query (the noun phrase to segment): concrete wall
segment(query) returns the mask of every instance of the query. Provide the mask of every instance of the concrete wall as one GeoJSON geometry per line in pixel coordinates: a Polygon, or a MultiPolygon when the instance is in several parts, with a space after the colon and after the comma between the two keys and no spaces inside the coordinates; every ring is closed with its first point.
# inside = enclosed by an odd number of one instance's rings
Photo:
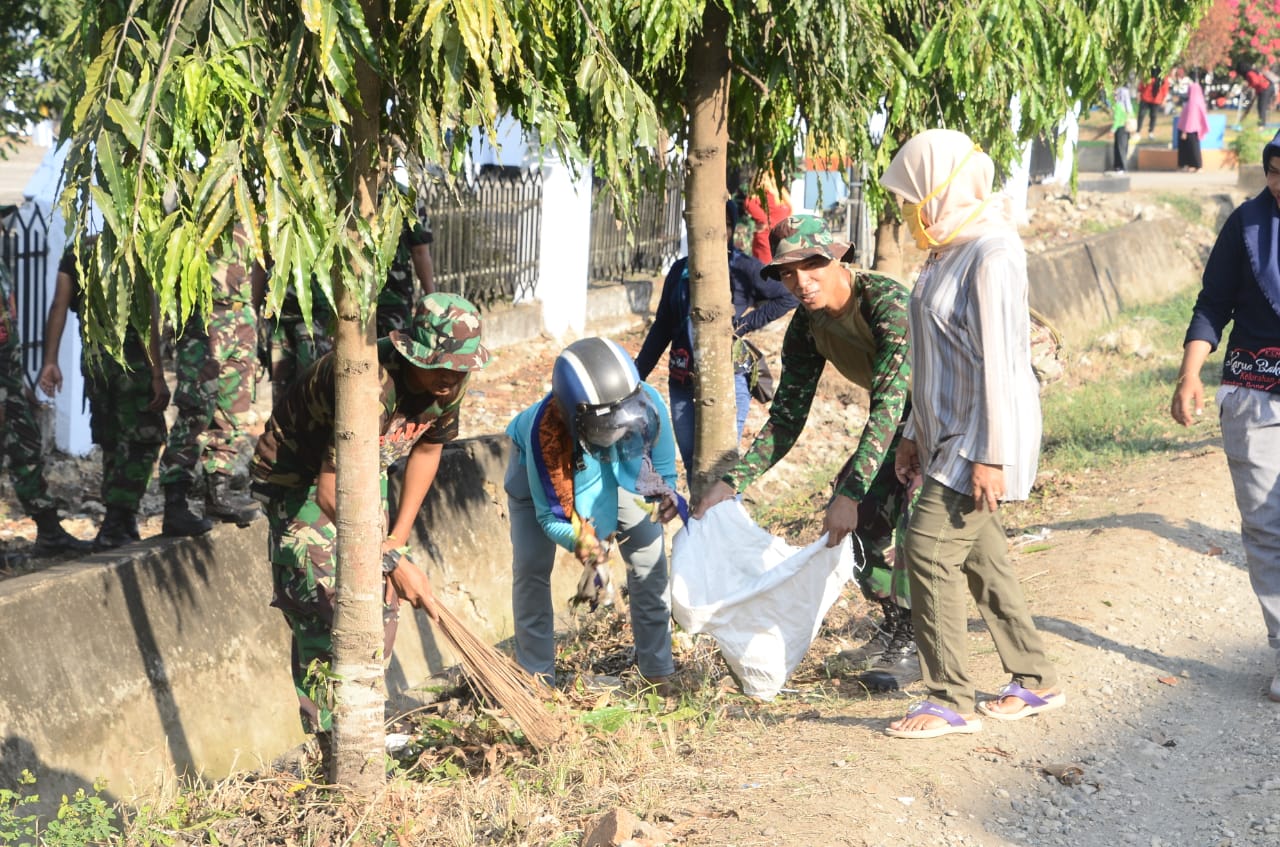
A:
{"type": "Polygon", "coordinates": [[[1201,272],[1200,265],[1178,247],[1180,235],[1175,221],[1137,221],[1122,227],[1028,257],[1029,295],[1030,305],[1047,316],[1056,326],[1070,345],[1080,345],[1100,326],[1115,317],[1121,309],[1162,299],[1194,282],[1201,272]]]}
{"type": "MultiPolygon", "coordinates": [[[[261,520],[244,530],[221,524],[203,538],[184,540],[154,539],[0,583],[0,785],[10,786],[25,767],[38,775],[38,791],[49,801],[105,777],[111,798],[127,798],[189,773],[215,777],[267,763],[303,740],[289,672],[289,634],[281,614],[268,606],[272,585],[266,557],[266,522],[261,520]]],[[[511,634],[509,561],[511,554],[502,482],[510,445],[505,436],[464,440],[446,447],[440,473],[415,527],[414,558],[428,573],[438,597],[479,635],[496,643],[511,634]]],[[[423,615],[405,606],[387,678],[391,701],[403,700],[413,686],[457,662],[423,615]]],[[[568,601],[580,571],[567,554],[554,571],[553,594],[568,601]]]]}
{"type": "MultiPolygon", "coordinates": [[[[265,522],[242,530],[221,525],[205,538],[181,541],[158,539],[0,583],[0,785],[11,785],[24,767],[37,772],[41,794],[50,799],[106,777],[112,797],[128,797],[180,772],[216,777],[271,760],[302,739],[288,669],[289,636],[281,615],[268,606],[271,590],[265,551],[265,522]]],[[[440,473],[416,526],[415,559],[427,571],[440,598],[479,634],[496,642],[510,636],[510,547],[502,482],[510,444],[502,436],[462,441],[446,448],[440,473]]],[[[1175,248],[1178,233],[1172,224],[1141,222],[1030,258],[1031,302],[1056,323],[1072,345],[1124,306],[1159,298],[1194,280],[1199,270],[1175,248]]],[[[393,701],[454,661],[422,615],[405,610],[387,678],[393,701]]],[[[649,302],[651,288],[617,286],[613,292],[612,318],[622,324],[649,302]]],[[[553,592],[562,610],[580,571],[567,554],[556,568],[553,592]]],[[[538,321],[517,311],[501,331],[512,336],[535,334],[538,321]]],[[[606,319],[611,309],[600,301],[594,319],[606,319]]]]}

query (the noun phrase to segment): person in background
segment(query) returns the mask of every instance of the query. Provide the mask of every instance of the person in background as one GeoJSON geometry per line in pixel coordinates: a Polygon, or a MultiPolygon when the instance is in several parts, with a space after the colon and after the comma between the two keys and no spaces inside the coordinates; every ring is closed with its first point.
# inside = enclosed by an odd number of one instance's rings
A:
{"type": "Polygon", "coordinates": [[[786,188],[779,191],[772,170],[766,169],[759,173],[750,191],[743,202],[743,210],[755,224],[752,239],[752,255],[761,262],[767,264],[772,258],[770,247],[770,232],[775,225],[791,215],[790,193],[786,188]]]}
{"type": "Polygon", "coordinates": [[[764,270],[767,277],[779,279],[802,305],[791,318],[782,346],[782,373],[767,421],[739,463],[707,490],[697,506],[694,517],[702,517],[711,506],[735,496],[784,458],[802,434],[822,374],[829,361],[846,380],[870,392],[867,421],[835,483],[823,523],[829,547],[840,543],[852,532],[857,532],[869,559],[858,578],[865,595],[880,605],[884,615],[881,637],[860,652],[859,659],[879,659],[873,669],[889,672],[904,665],[914,665],[915,645],[905,580],[894,578],[894,532],[907,499],[904,486],[895,478],[891,459],[908,401],[910,370],[907,333],[908,288],[890,277],[857,269],[840,261],[848,246],[834,241],[822,218],[797,214],[776,225],[771,236],[773,260],[764,270]]]}
{"type": "Polygon", "coordinates": [[[1185,172],[1197,172],[1203,166],[1201,150],[1201,140],[1208,134],[1208,121],[1207,108],[1201,82],[1201,72],[1196,68],[1191,73],[1186,95],[1186,100],[1177,121],[1178,141],[1177,157],[1179,169],[1185,172]]]}
{"type": "Polygon", "coordinates": [[[994,163],[964,133],[934,128],[914,136],[897,151],[880,183],[903,201],[902,214],[918,243],[930,252],[910,297],[912,405],[895,458],[895,470],[903,483],[922,481],[903,540],[921,669],[929,697],[887,727],[891,737],[924,738],[981,730],[975,709],[997,720],[1016,720],[1063,706],[1066,700],[1007,556],[1007,541],[998,510],[1002,501],[1026,499],[1035,480],[1041,434],[1039,383],[1032,366],[1026,258],[1007,197],[993,193],[994,163]],[[971,595],[987,625],[1009,682],[993,700],[976,704],[975,683],[969,674],[966,593],[971,595]]]}
{"type": "Polygon", "coordinates": [[[1114,93],[1111,130],[1113,134],[1113,171],[1117,173],[1126,173],[1127,161],[1129,150],[1130,132],[1136,125],[1133,108],[1132,95],[1127,85],[1123,84],[1118,86],[1114,93]]]}
{"type": "Polygon", "coordinates": [[[198,536],[211,530],[214,520],[245,526],[261,515],[256,503],[232,491],[232,477],[238,464],[240,446],[248,441],[245,418],[252,408],[256,377],[257,312],[265,294],[266,272],[260,265],[249,263],[247,235],[239,224],[220,255],[210,257],[213,295],[210,315],[193,314],[177,344],[176,387],[174,403],[179,411],[160,459],[159,478],[166,498],[162,534],[173,537],[198,536]],[[203,516],[191,512],[188,496],[197,479],[197,469],[203,471],[203,516]]]}
{"type": "MultiPolygon", "coordinates": [[[[317,703],[310,694],[324,682],[313,666],[331,662],[336,570],[336,362],[331,352],[302,374],[294,386],[277,402],[256,447],[250,469],[254,497],[265,505],[274,592],[271,605],[281,610],[293,634],[291,669],[305,731],[315,734],[327,771],[331,758],[331,713],[325,702],[317,703]]],[[[403,555],[419,510],[437,474],[444,444],[456,438],[469,375],[489,362],[489,353],[481,341],[481,322],[475,306],[457,295],[431,294],[420,301],[411,327],[377,341],[379,393],[379,458],[383,498],[387,496],[386,468],[404,458],[404,484],[382,548],[384,578],[384,658],[391,659],[401,598],[434,617],[433,595],[427,576],[403,555]]]]}
{"type": "Polygon", "coordinates": [[[411,323],[413,306],[423,295],[435,293],[434,268],[430,246],[433,241],[432,230],[421,220],[405,221],[385,284],[379,293],[376,305],[376,334],[379,338],[387,336],[393,331],[406,329],[411,323]]]}
{"type": "Polygon", "coordinates": [[[301,302],[293,283],[288,284],[279,308],[273,316],[262,316],[260,326],[259,357],[269,371],[273,406],[283,398],[303,373],[324,355],[333,349],[332,328],[335,319],[332,308],[316,281],[313,277],[308,284],[312,319],[308,322],[304,316],[301,302]]]}
{"type": "Polygon", "coordinates": [[[1266,68],[1260,70],[1250,64],[1242,63],[1236,65],[1236,70],[1248,86],[1252,90],[1259,119],[1259,127],[1267,126],[1269,112],[1275,97],[1278,76],[1266,68]]]}
{"type": "Polygon", "coordinates": [[[13,280],[7,266],[0,263],[0,424],[3,428],[0,438],[0,448],[8,458],[9,470],[15,493],[24,510],[36,525],[37,533],[32,549],[35,556],[59,553],[85,553],[93,548],[93,542],[74,538],[62,526],[56,501],[49,493],[44,471],[42,434],[33,410],[33,399],[28,395],[13,280]]]}
{"type": "MultiPolygon", "coordinates": [[[[553,365],[551,393],[515,416],[506,429],[514,447],[505,477],[513,557],[512,596],[516,659],[522,667],[552,684],[555,680],[554,606],[549,582],[558,546],[574,553],[587,575],[603,565],[615,543],[625,561],[636,665],[643,681],[665,692],[674,669],[667,560],[662,527],[652,520],[645,501],[656,502],[656,519],[664,524],[678,513],[681,501],[676,493],[675,443],[667,410],[657,390],[642,382],[630,356],[619,344],[607,338],[587,337],[566,346],[553,365]]],[[[607,570],[598,580],[601,587],[608,585],[607,570]]]]}
{"type": "Polygon", "coordinates": [[[1185,336],[1183,357],[1171,404],[1171,415],[1177,423],[1190,427],[1204,411],[1204,387],[1200,374],[1208,355],[1217,347],[1228,322],[1233,324],[1223,364],[1222,383],[1216,397],[1223,444],[1241,518],[1241,535],[1252,588],[1259,602],[1275,669],[1268,691],[1269,699],[1280,702],[1280,378],[1273,365],[1280,348],[1280,137],[1280,132],[1262,149],[1266,188],[1232,212],[1219,234],[1205,266],[1202,286],[1185,336]]]}
{"type": "MultiPolygon", "coordinates": [[[[662,353],[669,348],[668,369],[668,395],[670,399],[672,422],[679,451],[687,473],[692,473],[695,423],[694,390],[696,369],[694,360],[687,257],[682,257],[672,267],[665,278],[654,320],[636,358],[636,367],[642,380],[647,379],[662,353]]],[[[795,308],[798,302],[780,282],[762,277],[763,264],[758,260],[736,249],[730,242],[728,259],[731,294],[734,311],[733,324],[736,350],[742,347],[737,340],[779,318],[795,308]]],[[[749,382],[750,358],[735,355],[735,387],[737,436],[741,437],[751,398],[749,382]]],[[[733,231],[737,217],[736,205],[730,200],[726,205],[726,226],[729,233],[733,231]]]]}
{"type": "MultiPolygon", "coordinates": [[[[123,364],[94,345],[84,344],[81,364],[90,411],[91,440],[100,447],[103,463],[101,496],[106,512],[93,545],[99,550],[112,549],[141,539],[136,516],[168,431],[163,413],[170,399],[159,350],[159,307],[152,293],[149,339],[145,344],[131,322],[127,329],[122,348],[123,364]]],[[[63,376],[56,360],[69,309],[83,316],[86,297],[80,283],[80,268],[74,252],[68,250],[60,260],[53,298],[46,321],[43,364],[39,379],[40,388],[51,397],[62,387],[63,376]]],[[[92,240],[85,239],[86,255],[92,255],[92,240]]]]}
{"type": "Polygon", "coordinates": [[[1141,127],[1145,116],[1147,120],[1146,138],[1150,140],[1154,134],[1157,114],[1162,108],[1168,96],[1169,90],[1169,80],[1163,75],[1158,67],[1152,67],[1150,77],[1139,87],[1139,103],[1137,113],[1137,132],[1141,132],[1141,127]]]}

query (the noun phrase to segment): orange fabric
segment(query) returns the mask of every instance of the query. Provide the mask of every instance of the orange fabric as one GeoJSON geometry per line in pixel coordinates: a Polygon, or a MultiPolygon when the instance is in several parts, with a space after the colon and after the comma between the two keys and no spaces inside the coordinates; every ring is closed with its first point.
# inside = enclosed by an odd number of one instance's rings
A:
{"type": "Polygon", "coordinates": [[[1153,78],[1147,81],[1139,90],[1141,102],[1157,105],[1163,104],[1168,95],[1169,87],[1169,81],[1167,78],[1160,81],[1159,86],[1156,85],[1157,80],[1153,78]]]}
{"type": "Polygon", "coordinates": [[[551,400],[539,426],[539,436],[543,453],[542,457],[553,488],[565,514],[569,516],[576,529],[583,524],[575,510],[573,457],[574,453],[574,443],[568,426],[563,418],[558,404],[551,400]]]}

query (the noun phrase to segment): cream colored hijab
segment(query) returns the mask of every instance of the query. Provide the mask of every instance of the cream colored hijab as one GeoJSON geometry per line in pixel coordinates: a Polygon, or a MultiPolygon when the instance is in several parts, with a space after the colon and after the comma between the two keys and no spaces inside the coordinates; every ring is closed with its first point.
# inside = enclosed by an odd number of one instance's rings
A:
{"type": "Polygon", "coordinates": [[[931,129],[918,134],[906,142],[897,152],[881,180],[882,185],[908,202],[923,204],[921,210],[927,233],[939,244],[966,242],[1000,230],[1017,231],[1012,216],[1012,202],[1008,196],[993,190],[994,164],[990,157],[981,151],[966,134],[953,130],[931,129]]]}

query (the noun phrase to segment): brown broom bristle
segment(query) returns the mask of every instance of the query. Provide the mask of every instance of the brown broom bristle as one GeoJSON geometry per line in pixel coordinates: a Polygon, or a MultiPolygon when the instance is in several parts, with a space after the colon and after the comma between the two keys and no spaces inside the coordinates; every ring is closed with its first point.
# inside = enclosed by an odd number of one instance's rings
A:
{"type": "Polygon", "coordinates": [[[508,657],[477,637],[455,616],[437,601],[435,605],[437,613],[436,626],[458,653],[464,674],[478,697],[508,712],[534,748],[545,749],[561,739],[565,731],[563,724],[544,708],[542,694],[550,690],[508,657]]]}

